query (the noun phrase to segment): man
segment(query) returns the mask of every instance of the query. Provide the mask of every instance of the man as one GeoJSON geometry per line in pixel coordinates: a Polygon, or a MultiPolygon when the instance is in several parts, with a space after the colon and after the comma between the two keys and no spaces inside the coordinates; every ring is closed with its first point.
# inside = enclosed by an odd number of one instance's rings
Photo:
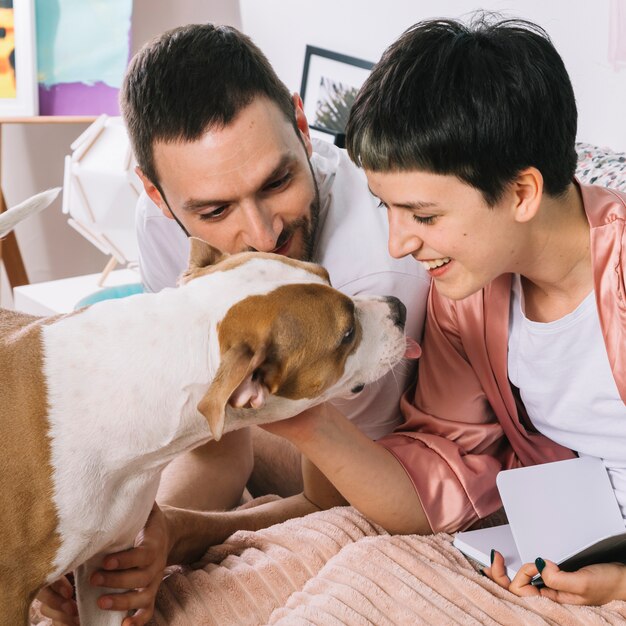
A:
{"type": "MultiPolygon", "coordinates": [[[[385,239],[384,215],[369,209],[375,204],[362,175],[341,151],[321,142],[313,148],[299,96],[291,97],[259,50],[245,36],[228,27],[191,26],[168,33],[141,52],[130,66],[122,97],[122,106],[147,196],[140,199],[137,215],[140,263],[144,285],[152,292],[175,284],[187,261],[187,233],[199,237],[228,254],[251,249],[313,260],[328,268],[333,286],[349,294],[374,293],[402,296],[410,308],[408,334],[421,333],[428,281],[423,270],[418,270],[408,261],[392,261],[381,242],[385,239]]],[[[236,504],[250,472],[250,433],[242,430],[176,461],[164,474],[159,500],[168,504],[201,509],[230,508],[236,504]],[[206,484],[208,466],[224,482],[224,474],[216,459],[223,459],[231,474],[217,495],[196,487],[206,484]],[[232,472],[232,455],[238,457],[237,472],[232,472]]],[[[369,436],[376,439],[391,431],[399,422],[398,397],[412,373],[408,369],[369,390],[349,406],[342,403],[347,415],[369,436]]],[[[285,458],[276,458],[277,442],[266,453],[278,467],[281,481],[270,479],[264,490],[289,496],[301,490],[300,472],[285,458]]]]}
{"type": "MultiPolygon", "coordinates": [[[[324,264],[335,287],[349,295],[370,293],[400,297],[408,308],[407,335],[421,337],[429,280],[425,271],[410,260],[392,260],[386,249],[387,228],[385,215],[369,191],[363,174],[351,163],[344,152],[327,143],[311,141],[300,97],[290,95],[256,45],[235,29],[210,25],[188,26],[170,31],[142,49],[130,64],[121,96],[122,108],[146,193],[138,203],[137,223],[142,279],[149,292],[173,286],[187,264],[188,235],[199,237],[226,253],[257,249],[324,264]]],[[[136,550],[110,557],[104,566],[115,571],[102,573],[93,584],[140,590],[100,598],[102,608],[140,609],[124,626],[144,624],[150,617],[155,593],[168,552],[170,562],[188,560],[240,528],[258,528],[345,501],[307,459],[303,459],[304,494],[300,469],[300,453],[269,434],[255,442],[263,444],[263,454],[256,453],[255,465],[264,462],[266,476],[262,490],[294,496],[241,512],[201,514],[166,508],[167,519],[156,509],[136,550]]],[[[247,430],[233,432],[174,461],[164,473],[157,500],[160,504],[201,511],[229,509],[238,504],[252,469],[251,436],[247,430]]],[[[365,390],[356,400],[337,402],[337,409],[351,420],[351,425],[367,442],[385,435],[400,423],[399,398],[415,373],[408,365],[365,390]]],[[[71,601],[63,611],[61,598],[71,587],[63,580],[40,596],[48,605],[43,612],[60,622],[75,609],[71,601]]]]}

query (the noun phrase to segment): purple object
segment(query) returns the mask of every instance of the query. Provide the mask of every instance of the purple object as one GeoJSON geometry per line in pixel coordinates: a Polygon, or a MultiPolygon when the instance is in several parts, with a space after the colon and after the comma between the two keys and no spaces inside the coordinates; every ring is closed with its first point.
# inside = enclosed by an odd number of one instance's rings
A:
{"type": "Polygon", "coordinates": [[[113,116],[120,115],[118,100],[119,89],[109,86],[102,82],[97,82],[91,85],[76,82],[74,83],[60,83],[48,88],[42,84],[38,84],[39,92],[39,115],[99,115],[104,113],[113,116]]]}

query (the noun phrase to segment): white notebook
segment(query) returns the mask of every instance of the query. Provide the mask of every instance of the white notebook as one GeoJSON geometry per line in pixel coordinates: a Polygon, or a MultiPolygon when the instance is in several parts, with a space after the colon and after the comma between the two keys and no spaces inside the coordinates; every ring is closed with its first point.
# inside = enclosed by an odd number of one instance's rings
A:
{"type": "Polygon", "coordinates": [[[453,544],[466,554],[484,565],[489,565],[491,548],[496,549],[504,555],[508,574],[511,579],[523,563],[532,562],[538,557],[555,561],[562,569],[573,571],[589,563],[626,559],[626,528],[606,470],[600,458],[583,457],[569,460],[499,472],[497,484],[509,522],[509,525],[457,533],[453,544]]]}

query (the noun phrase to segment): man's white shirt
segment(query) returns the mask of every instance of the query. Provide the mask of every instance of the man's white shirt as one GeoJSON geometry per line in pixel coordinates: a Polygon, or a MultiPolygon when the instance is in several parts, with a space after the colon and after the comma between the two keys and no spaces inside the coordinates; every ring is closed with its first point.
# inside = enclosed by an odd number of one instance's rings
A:
{"type": "MultiPolygon", "coordinates": [[[[430,280],[424,269],[413,258],[393,259],[388,252],[388,225],[385,210],[378,207],[378,201],[369,191],[364,173],[351,162],[345,151],[321,140],[313,140],[314,152],[310,160],[320,193],[320,210],[318,227],[312,260],[327,269],[333,286],[347,295],[370,294],[396,296],[407,306],[406,334],[419,341],[422,335],[430,280]]],[[[153,292],[176,285],[178,278],[187,267],[189,248],[187,237],[175,221],[164,216],[160,209],[143,193],[138,200],[136,218],[140,270],[145,290],[153,292]]],[[[338,400],[333,404],[361,430],[374,440],[392,431],[402,420],[399,408],[399,397],[415,377],[415,364],[404,361],[381,380],[370,385],[353,400],[338,400]]]]}

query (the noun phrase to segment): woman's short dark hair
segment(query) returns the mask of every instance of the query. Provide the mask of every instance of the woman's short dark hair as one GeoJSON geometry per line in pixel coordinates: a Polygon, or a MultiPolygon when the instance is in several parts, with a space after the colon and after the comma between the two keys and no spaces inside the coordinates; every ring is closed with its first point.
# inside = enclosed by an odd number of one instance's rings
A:
{"type": "Polygon", "coordinates": [[[220,128],[226,125],[257,96],[264,96],[275,103],[297,130],[294,105],[289,91],[277,76],[266,57],[248,37],[232,27],[209,24],[195,24],[176,28],[167,32],[145,45],[130,62],[120,94],[120,106],[139,167],[153,183],[159,184],[152,151],[155,142],[192,141],[199,139],[209,128],[220,128]]]}
{"type": "Polygon", "coordinates": [[[572,86],[562,60],[543,29],[527,21],[507,19],[495,21],[490,15],[480,14],[469,25],[446,19],[423,21],[408,29],[387,49],[359,92],[347,124],[347,148],[352,159],[364,168],[375,171],[420,170],[453,175],[481,191],[489,205],[495,204],[508,184],[525,167],[534,166],[542,173],[546,193],[555,196],[562,194],[573,179],[576,163],[575,141],[577,124],[577,110],[572,86]]]}

